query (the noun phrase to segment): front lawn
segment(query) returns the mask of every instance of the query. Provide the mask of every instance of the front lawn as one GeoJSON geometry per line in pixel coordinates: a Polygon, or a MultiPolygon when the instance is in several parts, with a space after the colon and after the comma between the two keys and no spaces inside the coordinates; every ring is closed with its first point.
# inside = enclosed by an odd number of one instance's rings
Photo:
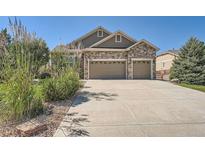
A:
{"type": "Polygon", "coordinates": [[[179,84],[180,86],[192,89],[200,91],[205,92],[205,86],[199,85],[194,85],[183,83],[179,84]]]}

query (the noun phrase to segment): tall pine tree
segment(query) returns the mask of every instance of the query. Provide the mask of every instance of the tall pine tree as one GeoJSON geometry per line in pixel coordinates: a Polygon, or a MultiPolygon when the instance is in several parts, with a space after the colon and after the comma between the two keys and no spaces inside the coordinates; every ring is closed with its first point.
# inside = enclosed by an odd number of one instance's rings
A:
{"type": "Polygon", "coordinates": [[[173,66],[171,70],[171,74],[170,77],[171,79],[176,78],[180,80],[182,82],[193,84],[205,85],[205,46],[204,42],[203,42],[198,39],[194,37],[191,37],[180,50],[181,51],[178,56],[177,59],[174,60],[173,66]]]}

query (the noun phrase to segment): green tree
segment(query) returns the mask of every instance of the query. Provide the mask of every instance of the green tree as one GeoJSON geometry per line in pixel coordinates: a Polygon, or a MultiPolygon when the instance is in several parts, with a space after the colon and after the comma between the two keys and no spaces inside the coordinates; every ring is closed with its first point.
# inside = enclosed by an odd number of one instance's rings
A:
{"type": "Polygon", "coordinates": [[[9,27],[10,32],[11,36],[7,33],[7,30],[3,30],[0,36],[1,44],[2,53],[0,57],[0,81],[8,80],[11,76],[13,74],[12,71],[22,68],[27,69],[27,71],[35,76],[37,76],[39,72],[39,68],[42,66],[47,64],[49,60],[49,50],[45,41],[40,38],[36,37],[35,33],[31,33],[27,31],[26,27],[19,21],[15,18],[14,22],[10,20],[9,21],[10,24],[9,27]]]}
{"type": "Polygon", "coordinates": [[[58,75],[61,71],[61,70],[65,69],[69,67],[71,67],[77,71],[80,75],[81,70],[80,69],[81,59],[80,44],[76,44],[79,46],[75,46],[75,44],[64,45],[62,44],[57,46],[52,50],[50,55],[51,59],[52,68],[54,72],[58,72],[58,75]]]}
{"type": "Polygon", "coordinates": [[[49,60],[49,50],[44,40],[35,38],[35,39],[32,40],[27,42],[26,41],[18,42],[12,42],[9,48],[10,55],[12,60],[12,66],[17,67],[17,63],[19,66],[23,66],[26,62],[27,61],[28,61],[33,64],[31,65],[30,63],[29,70],[34,74],[38,74],[38,71],[40,67],[47,64],[49,60]],[[21,61],[17,62],[17,60],[19,56],[21,57],[21,61]]]}
{"type": "Polygon", "coordinates": [[[11,43],[9,47],[9,52],[10,58],[12,61],[12,66],[17,67],[16,65],[23,65],[28,61],[33,64],[32,65],[30,64],[29,66],[29,71],[31,71],[34,75],[38,74],[38,71],[40,67],[48,63],[49,59],[49,50],[45,41],[40,38],[36,37],[35,33],[29,33],[26,28],[26,27],[21,24],[21,21],[18,21],[16,18],[13,23],[11,20],[9,20],[11,33],[12,35],[12,39],[11,43]],[[18,58],[21,61],[17,61],[18,58]],[[19,57],[17,58],[17,56],[20,56],[20,58],[19,57]]]}
{"type": "Polygon", "coordinates": [[[176,60],[174,60],[173,66],[171,70],[171,74],[170,77],[171,79],[176,78],[183,82],[191,84],[196,84],[205,85],[205,47],[204,42],[201,41],[195,37],[191,37],[180,50],[181,51],[178,56],[176,60]]]}

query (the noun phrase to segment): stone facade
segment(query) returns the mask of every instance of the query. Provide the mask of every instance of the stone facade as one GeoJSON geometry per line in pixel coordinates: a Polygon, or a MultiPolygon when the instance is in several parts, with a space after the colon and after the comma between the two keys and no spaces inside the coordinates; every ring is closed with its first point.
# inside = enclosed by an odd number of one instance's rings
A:
{"type": "Polygon", "coordinates": [[[127,61],[127,79],[133,79],[133,67],[132,63],[135,58],[147,59],[151,59],[152,60],[152,64],[153,80],[155,77],[155,70],[156,66],[155,64],[156,50],[152,47],[143,42],[139,44],[136,44],[138,45],[132,47],[131,49],[122,51],[121,50],[117,51],[85,51],[82,58],[83,59],[84,69],[84,79],[89,79],[89,68],[88,70],[89,64],[88,66],[89,60],[96,59],[126,59],[127,61]]]}
{"type": "Polygon", "coordinates": [[[129,59],[135,58],[152,59],[152,65],[153,79],[155,79],[156,73],[156,50],[152,47],[144,43],[141,43],[131,48],[130,51],[128,51],[128,62],[130,62],[130,64],[128,68],[128,79],[132,79],[133,77],[133,69],[131,63],[132,65],[132,61],[130,60],[129,59]]]}

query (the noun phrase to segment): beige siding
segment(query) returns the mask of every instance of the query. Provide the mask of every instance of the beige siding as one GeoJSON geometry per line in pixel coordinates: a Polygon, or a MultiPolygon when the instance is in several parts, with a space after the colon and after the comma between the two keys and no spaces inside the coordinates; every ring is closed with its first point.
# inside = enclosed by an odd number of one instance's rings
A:
{"type": "Polygon", "coordinates": [[[115,42],[115,36],[113,36],[113,37],[102,43],[96,46],[98,48],[126,48],[134,44],[134,43],[123,36],[122,37],[122,41],[120,42],[115,42]]]}
{"type": "Polygon", "coordinates": [[[126,63],[123,61],[114,61],[116,62],[108,61],[99,61],[97,62],[90,62],[89,67],[89,71],[90,73],[89,78],[92,79],[126,79],[126,63]]]}
{"type": "Polygon", "coordinates": [[[168,53],[169,54],[165,54],[157,57],[156,60],[156,71],[164,70],[168,70],[172,67],[173,61],[174,60],[176,56],[168,53]]]}
{"type": "Polygon", "coordinates": [[[104,37],[97,37],[97,32],[94,33],[90,35],[84,39],[82,41],[83,46],[86,48],[99,41],[103,39],[109,35],[108,33],[104,32],[102,33],[104,33],[103,36],[104,37]]]}

